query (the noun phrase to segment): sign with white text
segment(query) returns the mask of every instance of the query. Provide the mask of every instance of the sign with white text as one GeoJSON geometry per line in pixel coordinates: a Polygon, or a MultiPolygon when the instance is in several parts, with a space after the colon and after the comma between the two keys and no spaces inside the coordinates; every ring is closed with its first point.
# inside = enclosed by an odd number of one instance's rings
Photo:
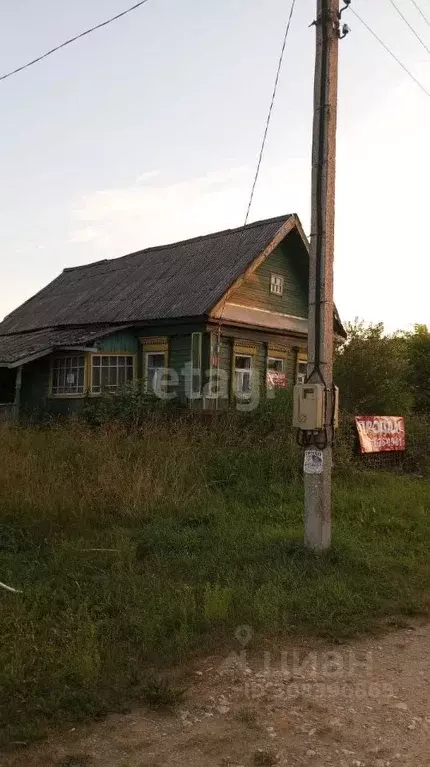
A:
{"type": "Polygon", "coordinates": [[[359,438],[361,453],[375,453],[393,451],[401,451],[405,450],[405,431],[404,418],[399,416],[356,416],[355,421],[357,428],[359,438]]]}
{"type": "Polygon", "coordinates": [[[287,375],[283,372],[272,370],[268,370],[267,375],[266,384],[268,389],[279,388],[286,388],[288,385],[287,375]]]}

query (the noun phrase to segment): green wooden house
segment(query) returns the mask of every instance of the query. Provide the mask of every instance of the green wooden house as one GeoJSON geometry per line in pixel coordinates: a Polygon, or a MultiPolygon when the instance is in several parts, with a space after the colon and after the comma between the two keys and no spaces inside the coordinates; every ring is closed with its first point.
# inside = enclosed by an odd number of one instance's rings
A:
{"type": "MultiPolygon", "coordinates": [[[[308,243],[297,215],[285,215],[246,226],[132,253],[125,256],[64,270],[57,278],[5,318],[0,325],[0,399],[2,415],[75,412],[90,398],[95,398],[107,391],[114,392],[131,380],[160,397],[175,399],[183,405],[207,409],[225,408],[236,403],[254,404],[273,387],[289,385],[304,376],[306,369],[308,294],[308,243]]],[[[334,317],[335,334],[345,334],[336,311],[334,317]]]]}

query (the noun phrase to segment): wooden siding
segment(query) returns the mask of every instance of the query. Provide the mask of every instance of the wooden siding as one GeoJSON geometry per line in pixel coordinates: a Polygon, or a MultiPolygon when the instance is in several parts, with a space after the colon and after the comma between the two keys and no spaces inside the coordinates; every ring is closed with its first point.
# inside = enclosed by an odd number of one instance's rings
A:
{"type": "MultiPolygon", "coordinates": [[[[158,326],[151,331],[146,328],[133,328],[99,340],[95,344],[101,353],[127,352],[137,354],[137,378],[143,378],[143,349],[140,341],[141,337],[168,335],[169,340],[168,365],[177,372],[179,379],[176,389],[178,402],[183,405],[191,405],[196,408],[204,407],[208,409],[215,408],[215,398],[197,399],[190,403],[186,398],[184,368],[191,360],[191,332],[203,332],[202,355],[202,380],[203,386],[207,383],[210,366],[210,338],[217,339],[218,329],[215,325],[211,326],[196,323],[192,326],[179,326],[176,334],[168,334],[158,326]]],[[[254,371],[253,379],[260,401],[265,395],[268,348],[273,350],[277,348],[285,355],[288,384],[292,385],[295,381],[297,348],[299,354],[306,353],[306,341],[256,330],[222,326],[220,339],[219,366],[228,380],[227,395],[219,398],[218,408],[222,409],[235,404],[232,394],[233,358],[235,348],[253,347],[254,371]]],[[[52,397],[49,393],[50,368],[52,355],[23,366],[21,397],[21,411],[28,415],[36,415],[44,412],[59,413],[75,413],[81,411],[87,399],[83,397],[52,397]]],[[[88,364],[92,354],[88,353],[88,364]]]]}
{"type": "Polygon", "coordinates": [[[135,372],[136,378],[141,379],[143,375],[142,359],[141,348],[139,340],[139,333],[134,329],[129,329],[103,338],[99,340],[94,344],[100,352],[113,353],[128,352],[131,354],[136,354],[136,370],[135,372]]]}
{"type": "Polygon", "coordinates": [[[229,302],[290,315],[307,319],[308,311],[307,283],[303,266],[297,264],[297,260],[303,260],[303,253],[299,252],[293,239],[287,238],[287,240],[275,249],[271,255],[250,275],[246,278],[240,287],[230,295],[229,302]],[[284,277],[283,295],[279,296],[270,292],[270,281],[272,273],[284,277]]]}
{"type": "Polygon", "coordinates": [[[185,377],[183,373],[186,365],[189,365],[191,360],[191,333],[184,335],[175,335],[170,338],[168,360],[168,366],[174,370],[179,375],[179,384],[176,389],[180,404],[186,404],[187,401],[185,389],[185,377]]]}

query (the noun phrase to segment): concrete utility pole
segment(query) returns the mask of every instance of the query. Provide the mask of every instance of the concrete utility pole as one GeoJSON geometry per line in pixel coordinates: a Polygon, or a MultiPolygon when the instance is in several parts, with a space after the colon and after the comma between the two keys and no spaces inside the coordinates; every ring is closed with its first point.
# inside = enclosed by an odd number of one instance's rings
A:
{"type": "Polygon", "coordinates": [[[338,55],[338,43],[340,34],[339,0],[317,0],[316,33],[316,51],[314,89],[313,145],[312,152],[312,206],[309,287],[308,382],[324,384],[326,406],[325,429],[318,434],[312,446],[319,450],[320,468],[319,473],[306,473],[306,450],[304,479],[305,493],[305,545],[314,550],[325,550],[331,545],[331,486],[334,400],[333,377],[333,272],[335,197],[335,173],[338,55]]]}

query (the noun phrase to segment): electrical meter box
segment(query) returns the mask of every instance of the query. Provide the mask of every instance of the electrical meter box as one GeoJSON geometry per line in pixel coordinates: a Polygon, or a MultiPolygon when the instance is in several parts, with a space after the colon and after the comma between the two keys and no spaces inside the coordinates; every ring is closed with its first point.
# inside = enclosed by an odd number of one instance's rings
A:
{"type": "Polygon", "coordinates": [[[325,389],[324,384],[306,383],[304,384],[297,384],[294,386],[293,403],[293,427],[303,430],[320,430],[324,428],[325,422],[325,389]]]}

